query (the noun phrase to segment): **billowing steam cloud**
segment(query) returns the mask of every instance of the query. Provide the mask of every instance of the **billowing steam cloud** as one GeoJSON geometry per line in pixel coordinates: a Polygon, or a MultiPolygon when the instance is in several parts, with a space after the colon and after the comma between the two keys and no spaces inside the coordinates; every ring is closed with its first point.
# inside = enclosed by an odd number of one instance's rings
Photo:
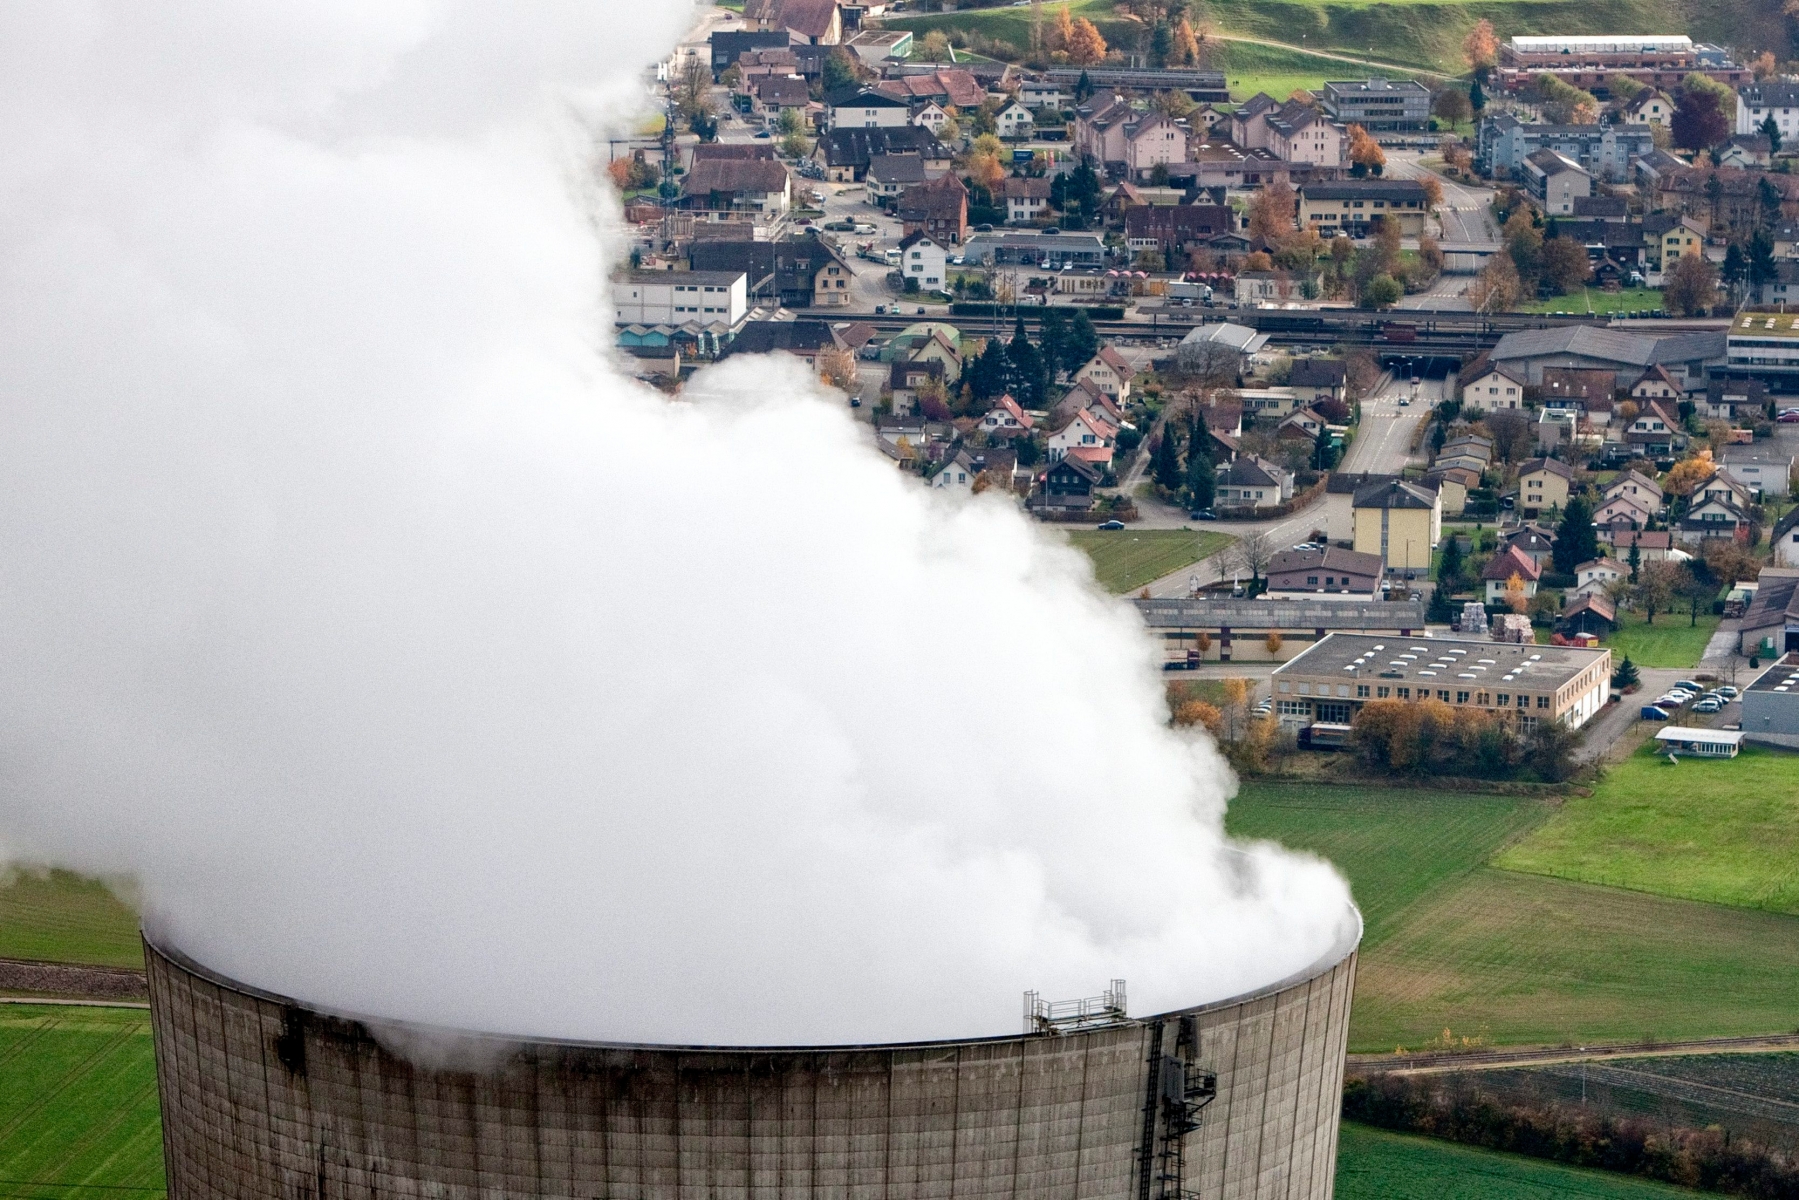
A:
{"type": "Polygon", "coordinates": [[[1168,732],[1150,645],[1128,610],[1095,592],[1082,561],[996,500],[943,504],[895,473],[797,366],[745,359],[702,374],[676,404],[613,372],[602,281],[619,248],[592,180],[585,120],[626,94],[692,14],[676,5],[595,0],[515,7],[447,2],[5,6],[0,35],[0,834],[15,857],[135,880],[153,930],[218,971],[337,1009],[499,1032],[733,1044],[902,1039],[1012,1032],[1023,988],[1074,997],[1126,976],[1138,1013],[1229,995],[1308,965],[1340,935],[1346,890],[1329,868],[1263,848],[1233,862],[1219,831],[1229,775],[1208,745],[1168,732]]]}

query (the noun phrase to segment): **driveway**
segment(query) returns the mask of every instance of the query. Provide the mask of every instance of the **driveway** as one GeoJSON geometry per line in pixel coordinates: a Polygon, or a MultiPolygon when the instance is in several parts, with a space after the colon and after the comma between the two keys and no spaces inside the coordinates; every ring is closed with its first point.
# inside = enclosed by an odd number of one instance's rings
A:
{"type": "Polygon", "coordinates": [[[1639,739],[1631,734],[1642,724],[1638,715],[1643,704],[1659,696],[1677,681],[1690,673],[1692,669],[1639,668],[1641,686],[1638,692],[1624,696],[1587,724],[1583,740],[1575,753],[1575,761],[1583,763],[1616,761],[1632,751],[1639,739]]]}

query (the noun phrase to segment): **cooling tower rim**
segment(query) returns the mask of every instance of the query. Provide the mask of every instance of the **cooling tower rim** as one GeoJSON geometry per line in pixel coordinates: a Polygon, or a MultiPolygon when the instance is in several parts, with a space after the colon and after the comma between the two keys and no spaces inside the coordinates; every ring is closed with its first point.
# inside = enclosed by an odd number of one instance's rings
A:
{"type": "MultiPolygon", "coordinates": [[[[1025,1033],[903,1042],[834,1043],[783,1045],[740,1045],[622,1042],[473,1031],[354,1012],[340,1011],[246,984],[207,967],[176,948],[158,943],[147,930],[140,930],[147,952],[166,959],[182,970],[222,988],[270,1003],[379,1028],[462,1041],[487,1042],[509,1046],[533,1045],[597,1050],[737,1054],[764,1054],[884,1052],[1019,1042],[1043,1036],[1025,1033]]],[[[1142,1025],[1180,1016],[1205,1014],[1269,997],[1329,973],[1355,952],[1365,927],[1359,909],[1352,903],[1347,906],[1331,948],[1310,965],[1283,978],[1231,997],[1131,1020],[1126,1027],[1142,1025]]],[[[1110,1026],[1083,1032],[1102,1032],[1110,1026]]]]}

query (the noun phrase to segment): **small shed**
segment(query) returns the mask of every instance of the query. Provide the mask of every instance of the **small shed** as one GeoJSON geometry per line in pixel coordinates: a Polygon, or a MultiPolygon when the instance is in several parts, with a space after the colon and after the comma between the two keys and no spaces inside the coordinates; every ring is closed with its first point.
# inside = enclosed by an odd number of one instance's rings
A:
{"type": "Polygon", "coordinates": [[[1663,729],[1657,732],[1656,739],[1663,750],[1671,754],[1688,754],[1701,757],[1721,757],[1732,758],[1738,755],[1743,737],[1743,731],[1683,726],[1663,729]]]}
{"type": "Polygon", "coordinates": [[[1564,611],[1557,623],[1557,631],[1568,637],[1583,634],[1607,636],[1617,629],[1616,611],[1611,602],[1603,596],[1588,594],[1580,597],[1564,611]]]}

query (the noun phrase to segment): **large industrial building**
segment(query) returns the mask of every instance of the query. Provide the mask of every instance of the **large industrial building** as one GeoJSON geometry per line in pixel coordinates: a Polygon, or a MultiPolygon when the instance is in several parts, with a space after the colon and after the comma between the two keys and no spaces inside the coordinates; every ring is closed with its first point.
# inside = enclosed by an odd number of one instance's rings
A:
{"type": "Polygon", "coordinates": [[[1784,655],[1752,682],[1742,695],[1741,731],[1745,739],[1752,742],[1799,750],[1799,650],[1784,655]]]}
{"type": "Polygon", "coordinates": [[[325,1012],[221,977],[167,948],[146,945],[170,1200],[362,1200],[377,1196],[477,1200],[500,1196],[621,1200],[750,1200],[755,1197],[992,1197],[1083,1200],[1327,1200],[1332,1195],[1342,1071],[1361,920],[1347,909],[1333,949],[1307,970],[1228,1000],[1142,1019],[1125,1017],[1122,980],[1102,999],[1061,1006],[1027,1002],[1026,1034],[922,1044],[749,1049],[606,1044],[461,1035],[451,1067],[408,1061],[371,1033],[386,1023],[325,1012]]]}

